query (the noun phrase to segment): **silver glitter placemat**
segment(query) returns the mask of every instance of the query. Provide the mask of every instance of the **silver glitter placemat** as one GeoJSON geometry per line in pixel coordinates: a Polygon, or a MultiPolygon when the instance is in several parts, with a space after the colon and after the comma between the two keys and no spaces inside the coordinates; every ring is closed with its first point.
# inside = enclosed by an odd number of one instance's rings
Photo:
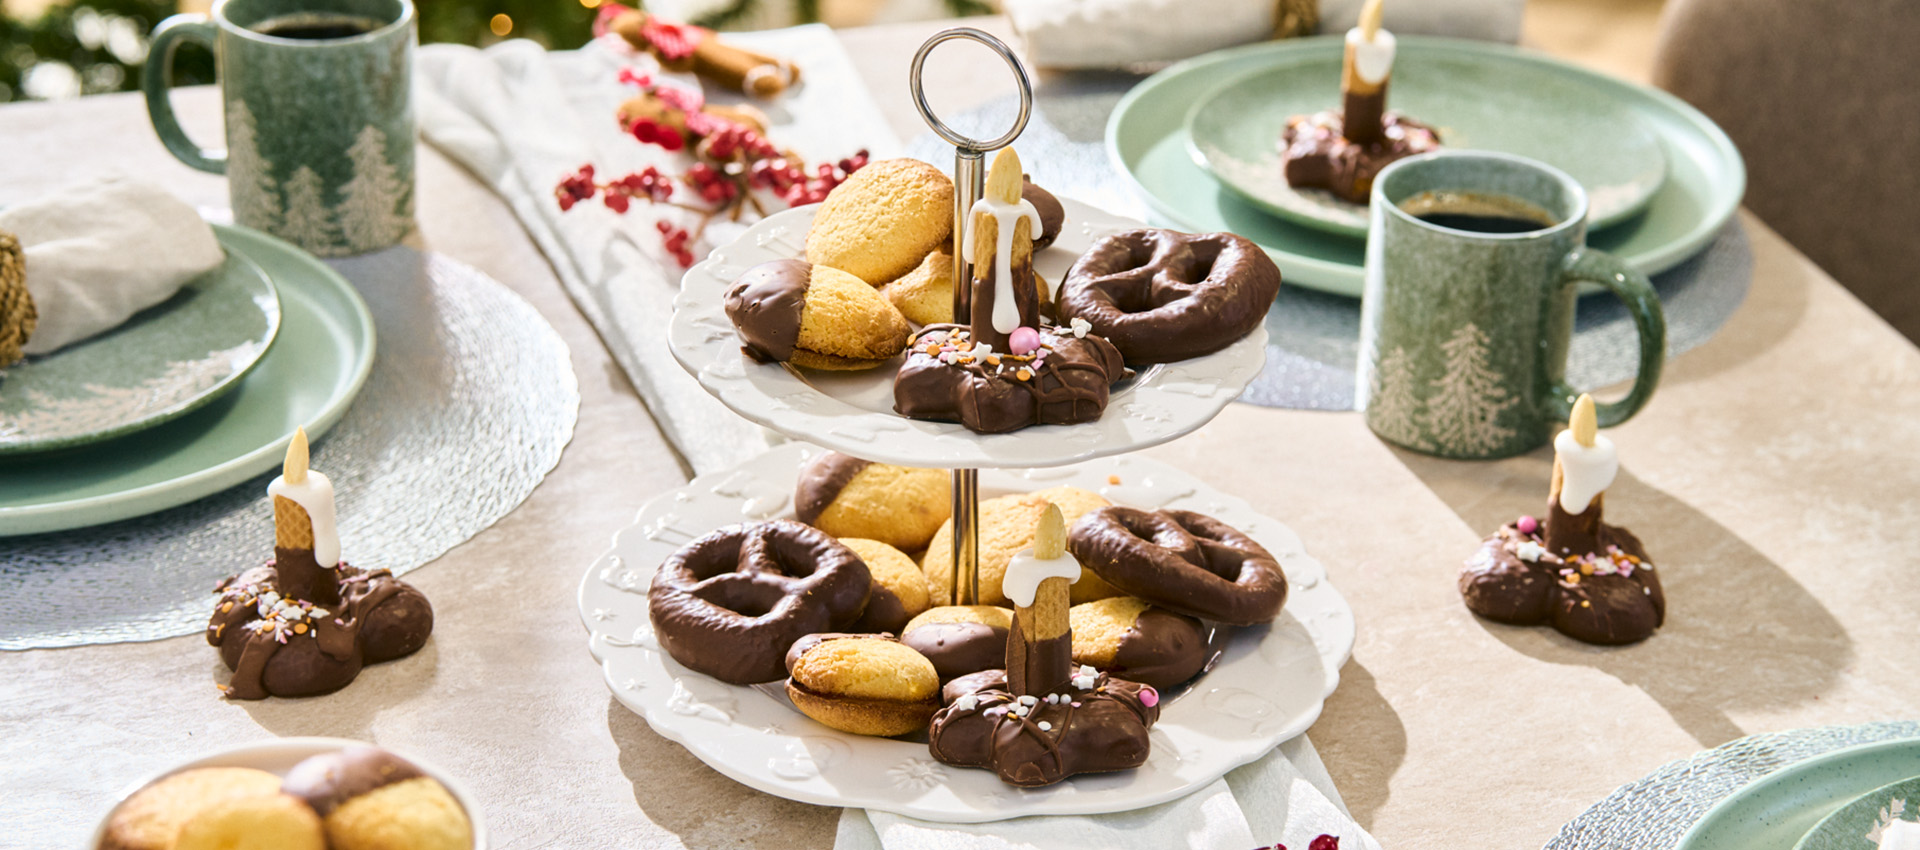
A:
{"type": "MultiPolygon", "coordinates": [[[[1112,165],[1104,147],[1104,126],[1122,95],[1142,77],[1110,71],[1106,73],[1042,74],[1038,81],[1031,118],[1018,143],[1024,159],[1035,164],[1036,177],[1047,189],[1144,222],[1154,218],[1112,165]]],[[[1265,369],[1238,400],[1269,407],[1329,410],[1355,410],[1360,300],[1284,284],[1266,323],[1270,334],[1265,369]]],[[[1700,254],[1652,279],[1662,299],[1667,322],[1669,358],[1710,339],[1744,300],[1752,272],[1752,256],[1745,233],[1736,219],[1700,254]]],[[[1573,386],[1596,389],[1633,378],[1638,363],[1635,328],[1622,303],[1606,293],[1580,298],[1567,372],[1573,386]]],[[[997,135],[1013,124],[1018,98],[1008,95],[946,120],[959,131],[984,137],[997,135]]],[[[944,166],[952,161],[952,147],[929,132],[911,141],[907,154],[944,166]]]]}
{"type": "Polygon", "coordinates": [[[1744,737],[1687,758],[1670,762],[1643,778],[1623,786],[1564,826],[1542,850],[1669,850],[1715,805],[1754,780],[1793,764],[1841,748],[1890,740],[1920,737],[1920,722],[1891,721],[1845,726],[1816,727],[1744,737]]]}
{"type": "MultiPolygon", "coordinates": [[[[312,466],[328,474],[335,485],[344,555],[357,566],[407,573],[482,531],[520,504],[558,461],[575,425],[580,397],[567,346],[532,306],[499,282],[453,260],[403,247],[329,263],[356,286],[376,320],[377,354],[369,380],[343,419],[312,447],[312,466]]],[[[159,639],[203,630],[216,581],[271,556],[273,511],[265,495],[271,473],[179,508],[105,526],[0,540],[0,649],[13,650],[159,639]]]]}

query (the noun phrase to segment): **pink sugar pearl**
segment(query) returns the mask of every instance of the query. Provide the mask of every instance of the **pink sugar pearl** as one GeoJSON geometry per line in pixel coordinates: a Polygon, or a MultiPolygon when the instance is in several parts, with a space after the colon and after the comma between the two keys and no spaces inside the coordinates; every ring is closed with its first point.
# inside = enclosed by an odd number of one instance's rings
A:
{"type": "Polygon", "coordinates": [[[1139,693],[1139,698],[1142,705],[1149,708],[1156,706],[1160,700],[1157,691],[1153,688],[1149,686],[1143,686],[1139,693]]]}
{"type": "Polygon", "coordinates": [[[1009,342],[1012,353],[1019,355],[1027,355],[1040,348],[1040,337],[1038,331],[1031,327],[1022,326],[1014,330],[1010,335],[1009,342]]]}
{"type": "Polygon", "coordinates": [[[1532,534],[1538,529],[1539,525],[1537,520],[1531,516],[1521,516],[1516,524],[1517,530],[1525,534],[1532,534]]]}

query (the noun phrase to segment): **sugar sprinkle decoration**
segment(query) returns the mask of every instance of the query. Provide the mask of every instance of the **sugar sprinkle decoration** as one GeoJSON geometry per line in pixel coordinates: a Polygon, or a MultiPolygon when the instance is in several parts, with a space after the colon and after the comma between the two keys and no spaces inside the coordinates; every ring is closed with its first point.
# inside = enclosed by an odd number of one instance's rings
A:
{"type": "Polygon", "coordinates": [[[1092,329],[1092,325],[1087,319],[1076,317],[1071,319],[1069,325],[1072,335],[1078,339],[1084,339],[1092,329]]]}
{"type": "Polygon", "coordinates": [[[951,707],[956,711],[971,711],[978,707],[978,696],[972,693],[968,693],[961,696],[954,700],[951,707]]]}
{"type": "Polygon", "coordinates": [[[1044,732],[1052,729],[1051,723],[1047,721],[1039,721],[1037,726],[1039,730],[1044,732]]]}

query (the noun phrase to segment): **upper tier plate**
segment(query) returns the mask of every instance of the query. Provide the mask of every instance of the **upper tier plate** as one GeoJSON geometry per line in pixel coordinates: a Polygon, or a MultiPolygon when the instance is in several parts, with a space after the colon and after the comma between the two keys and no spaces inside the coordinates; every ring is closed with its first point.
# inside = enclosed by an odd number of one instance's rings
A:
{"type": "Polygon", "coordinates": [[[822,805],[861,807],[943,822],[984,822],[1031,815],[1091,814],[1135,810],[1186,795],[1307,730],[1318,717],[1355,643],[1354,611],[1287,525],[1173,467],[1144,457],[1130,456],[1053,469],[983,470],[979,482],[982,497],[1065,485],[1097,492],[1117,504],[1146,509],[1172,508],[1201,511],[1246,532],[1280,561],[1290,587],[1285,609],[1272,624],[1233,630],[1215,667],[1163,703],[1146,764],[1134,771],[1078,776],[1046,788],[1022,789],[1003,784],[992,771],[945,766],[930,759],[927,744],[839,732],[798,713],[778,687],[729,685],[681,666],[661,649],[651,625],[647,596],[655,569],[682,544],[725,524],[793,516],[791,498],[800,465],[818,449],[789,442],[734,468],[703,476],[648,503],[584,575],[578,593],[579,614],[589,633],[589,646],[615,699],[707,764],[742,784],[785,798],[822,805]]]}
{"type": "MultiPolygon", "coordinates": [[[[878,462],[933,468],[1027,468],[1052,466],[1123,453],[1168,441],[1200,428],[1243,391],[1264,366],[1267,332],[1263,326],[1213,355],[1151,367],[1115,389],[1108,410],[1095,422],[1069,426],[1035,426],[1007,434],[977,435],[960,424],[909,419],[893,412],[892,384],[901,356],[875,369],[857,372],[822,372],[795,370],[748,360],[724,309],[724,292],[739,275],[760,262],[805,256],[804,239],[817,209],[816,205],[782,211],[757,223],[730,244],[720,247],[685,274],[669,329],[669,345],[675,357],[713,395],[743,417],[791,437],[878,462]]],[[[1055,243],[1035,256],[1035,271],[1057,285],[1076,260],[1104,235],[1145,226],[1063,197],[1067,221],[1055,243]]]]}

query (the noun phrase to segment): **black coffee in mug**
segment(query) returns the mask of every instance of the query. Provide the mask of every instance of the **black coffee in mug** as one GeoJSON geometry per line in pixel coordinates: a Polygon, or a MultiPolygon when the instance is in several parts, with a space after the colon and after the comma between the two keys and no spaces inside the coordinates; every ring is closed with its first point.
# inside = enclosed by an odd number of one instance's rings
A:
{"type": "Polygon", "coordinates": [[[1560,224],[1556,217],[1540,207],[1522,199],[1501,195],[1443,190],[1422,192],[1403,201],[1398,207],[1416,218],[1436,226],[1475,233],[1494,234],[1526,233],[1545,229],[1560,224]]]}
{"type": "Polygon", "coordinates": [[[365,34],[381,27],[383,23],[374,19],[341,14],[313,13],[300,13],[275,17],[258,23],[248,28],[262,34],[279,38],[306,40],[327,40],[349,38],[365,34]]]}

